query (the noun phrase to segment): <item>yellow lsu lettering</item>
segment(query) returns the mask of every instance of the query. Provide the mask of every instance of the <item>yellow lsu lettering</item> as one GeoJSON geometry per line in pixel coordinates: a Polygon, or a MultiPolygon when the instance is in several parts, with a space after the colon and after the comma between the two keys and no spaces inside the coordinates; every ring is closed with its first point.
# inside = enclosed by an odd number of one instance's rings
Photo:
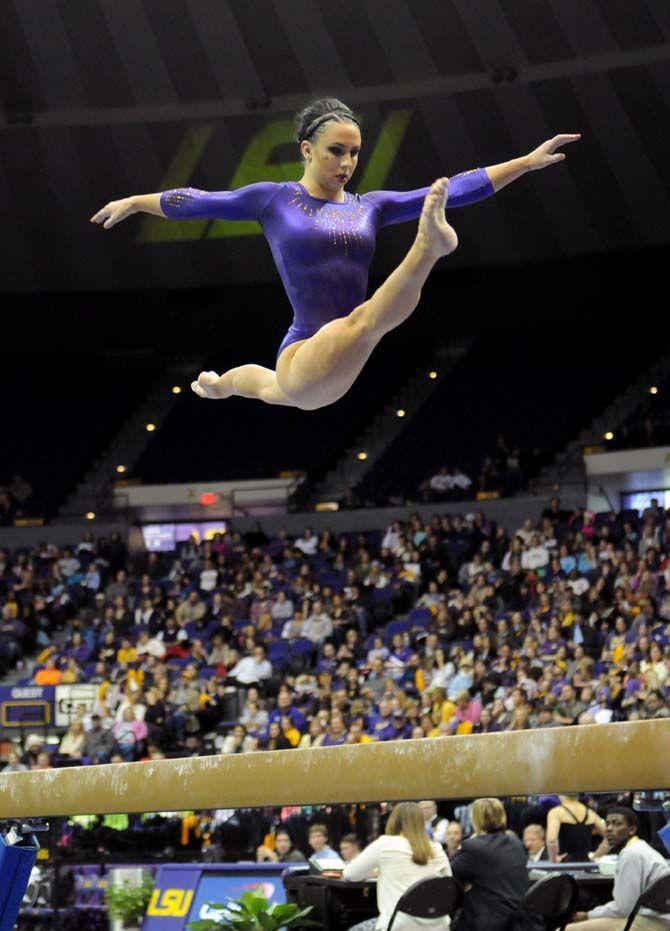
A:
{"type": "MultiPolygon", "coordinates": [[[[303,168],[301,161],[271,162],[272,155],[280,147],[294,142],[293,135],[294,128],[291,120],[282,119],[268,122],[250,141],[230,182],[230,190],[261,181],[279,182],[299,179],[303,168]]],[[[143,219],[138,239],[143,243],[178,241],[208,238],[225,238],[257,234],[261,232],[261,226],[255,221],[231,221],[199,219],[168,223],[155,216],[148,216],[143,219]]],[[[398,109],[390,112],[383,123],[358,186],[358,193],[379,189],[385,181],[404,137],[412,115],[412,109],[398,109]]],[[[163,190],[187,186],[215,127],[211,123],[187,130],[161,184],[163,190]]]]}
{"type": "Polygon", "coordinates": [[[162,890],[158,889],[153,890],[147,911],[147,916],[158,917],[172,917],[181,918],[187,915],[193,900],[194,891],[175,888],[162,890]]]}

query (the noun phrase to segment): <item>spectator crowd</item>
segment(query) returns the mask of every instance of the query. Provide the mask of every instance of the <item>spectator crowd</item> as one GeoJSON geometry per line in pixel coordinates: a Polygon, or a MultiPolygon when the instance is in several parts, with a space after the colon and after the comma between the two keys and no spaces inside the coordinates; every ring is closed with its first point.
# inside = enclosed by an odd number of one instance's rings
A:
{"type": "Polygon", "coordinates": [[[457,735],[670,716],[670,517],[658,507],[636,514],[565,512],[554,498],[538,519],[528,518],[520,527],[504,528],[477,511],[464,517],[438,513],[425,522],[416,514],[375,533],[317,534],[307,527],[296,539],[282,532],[270,539],[258,525],[245,535],[233,531],[202,543],[192,539],[174,554],[146,553],[131,556],[119,535],[97,542],[89,532],[71,549],[44,543],[32,551],[0,552],[0,663],[31,668],[25,684],[94,684],[95,702],[73,708],[71,726],[52,750],[35,734],[8,760],[8,768],[144,759],[205,753],[307,748],[414,738],[439,739],[457,735]]]}
{"type": "Polygon", "coordinates": [[[104,732],[111,729],[126,758],[137,758],[136,747],[173,752],[200,750],[211,736],[227,752],[326,745],[667,716],[670,685],[670,518],[656,505],[641,516],[563,512],[555,498],[536,523],[530,518],[510,533],[480,513],[393,522],[384,532],[335,536],[328,531],[269,539],[258,526],[246,535],[233,533],[199,544],[193,539],[176,554],[147,553],[131,559],[121,538],[95,541],[89,532],[73,549],[43,544],[33,552],[0,553],[0,652],[6,663],[37,656],[32,679],[36,684],[89,683],[98,686],[95,707],[75,721],[66,746],[68,756],[99,756],[75,752],[97,719],[104,732]]]}

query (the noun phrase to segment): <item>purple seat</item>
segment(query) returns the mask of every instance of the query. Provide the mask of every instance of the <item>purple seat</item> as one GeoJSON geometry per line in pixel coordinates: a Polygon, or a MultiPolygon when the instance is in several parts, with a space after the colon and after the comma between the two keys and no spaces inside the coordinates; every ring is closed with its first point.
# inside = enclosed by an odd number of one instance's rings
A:
{"type": "Polygon", "coordinates": [[[287,658],[290,652],[290,648],[287,641],[279,640],[278,641],[274,641],[268,644],[268,657],[271,662],[275,662],[280,659],[287,658]]]}
{"type": "Polygon", "coordinates": [[[409,619],[412,625],[415,626],[421,627],[425,630],[429,625],[433,616],[429,609],[425,608],[416,608],[409,612],[409,619]]]}
{"type": "Polygon", "coordinates": [[[384,588],[377,588],[373,589],[373,601],[376,603],[387,603],[393,599],[394,591],[389,587],[384,588]]]}
{"type": "Polygon", "coordinates": [[[290,653],[294,656],[303,656],[313,652],[315,648],[315,644],[310,640],[306,638],[300,638],[290,643],[290,653]]]}
{"type": "Polygon", "coordinates": [[[406,632],[410,630],[410,621],[407,619],[403,619],[399,620],[393,621],[386,626],[385,635],[389,638],[396,634],[406,632]]]}

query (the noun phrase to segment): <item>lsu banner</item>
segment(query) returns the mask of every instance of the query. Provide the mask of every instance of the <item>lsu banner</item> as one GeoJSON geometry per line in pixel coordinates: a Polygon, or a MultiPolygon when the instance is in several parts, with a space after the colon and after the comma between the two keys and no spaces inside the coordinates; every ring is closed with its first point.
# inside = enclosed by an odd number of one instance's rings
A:
{"type": "Polygon", "coordinates": [[[142,931],[180,931],[191,921],[217,918],[217,911],[210,907],[211,903],[224,904],[229,898],[237,899],[250,890],[260,890],[270,903],[282,903],[286,901],[281,875],[287,868],[285,864],[232,864],[204,865],[193,864],[189,865],[169,865],[161,866],[142,927],[142,931]]]}

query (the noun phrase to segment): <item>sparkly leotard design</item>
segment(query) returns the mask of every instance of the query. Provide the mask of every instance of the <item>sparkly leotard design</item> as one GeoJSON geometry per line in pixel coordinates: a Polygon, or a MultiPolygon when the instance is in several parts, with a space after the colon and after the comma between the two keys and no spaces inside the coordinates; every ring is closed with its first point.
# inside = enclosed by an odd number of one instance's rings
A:
{"type": "MultiPolygon", "coordinates": [[[[294,312],[293,322],[279,348],[278,355],[290,344],[310,337],[329,321],[347,315],[365,300],[369,271],[378,230],[385,226],[418,219],[429,187],[407,192],[379,191],[360,195],[346,194],[342,203],[313,198],[299,182],[262,182],[226,192],[206,192],[188,188],[162,192],[160,206],[167,217],[177,219],[206,218],[232,220],[256,220],[260,222],[294,312]]],[[[464,206],[494,194],[489,177],[483,168],[454,176],[450,181],[448,208],[464,206]]]]}

